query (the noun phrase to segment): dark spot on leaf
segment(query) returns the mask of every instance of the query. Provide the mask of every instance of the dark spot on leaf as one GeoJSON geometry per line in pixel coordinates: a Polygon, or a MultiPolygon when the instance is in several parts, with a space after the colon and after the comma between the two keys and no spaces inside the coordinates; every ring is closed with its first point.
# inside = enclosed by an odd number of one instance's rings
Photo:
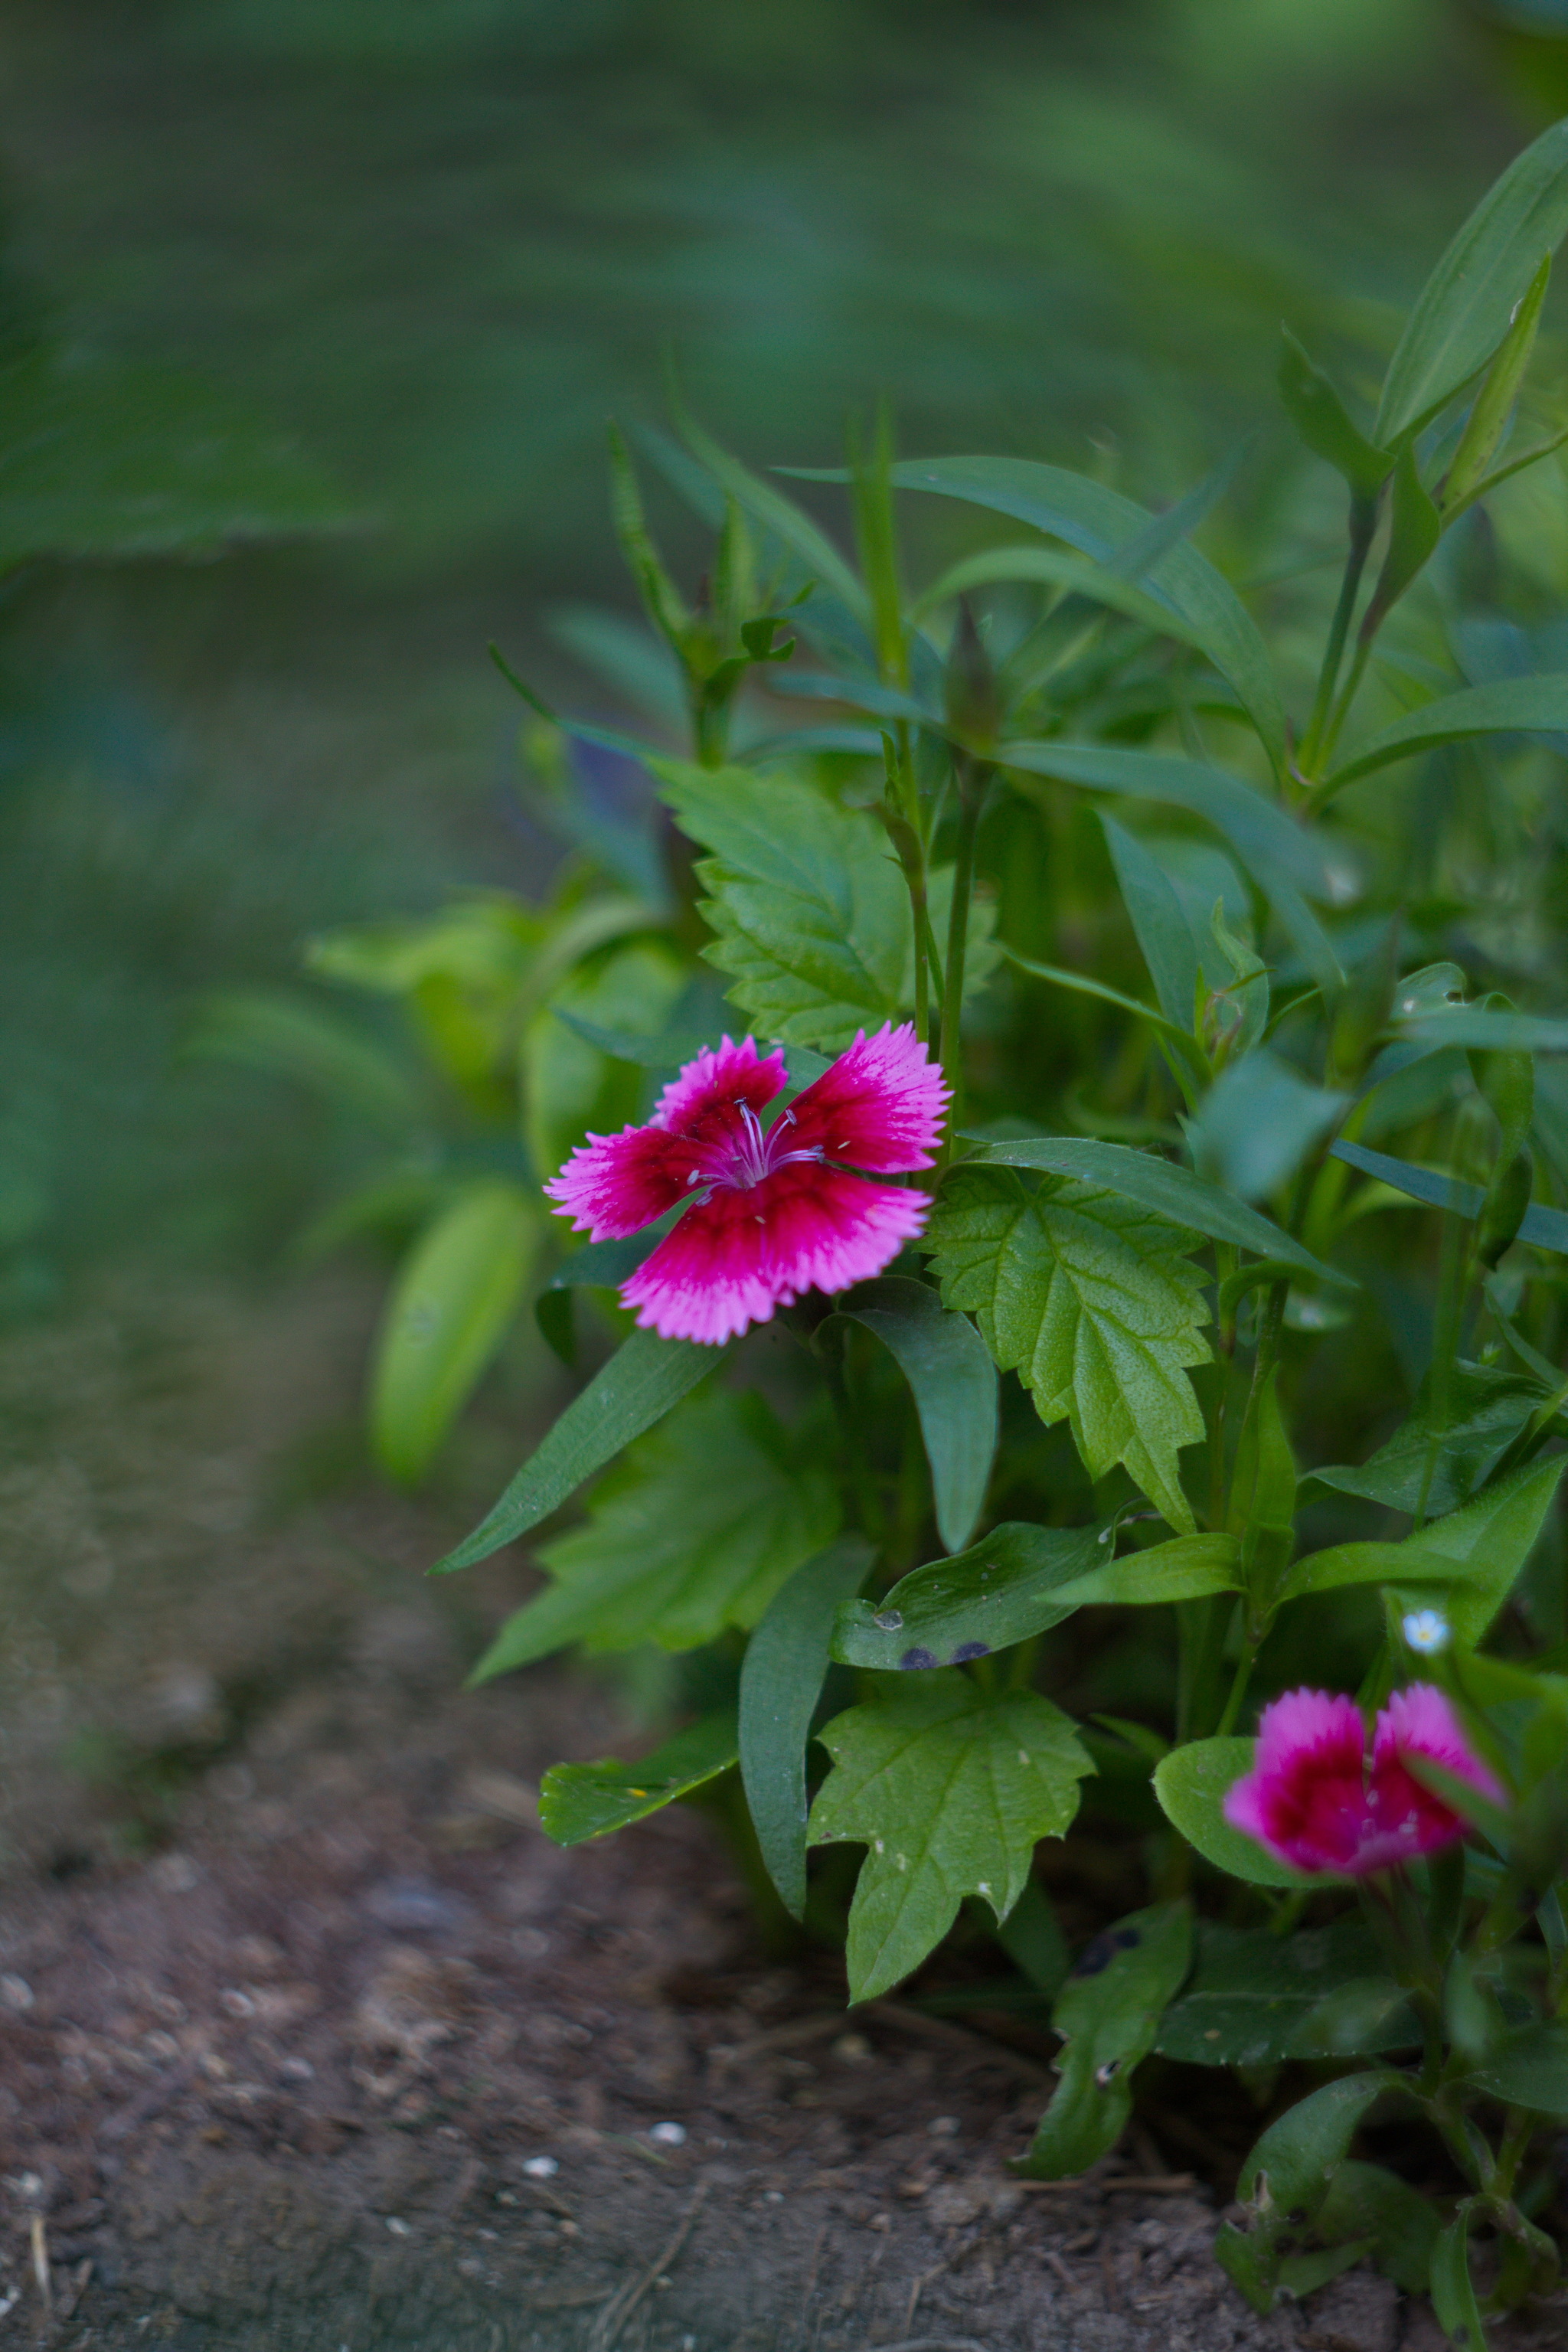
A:
{"type": "Polygon", "coordinates": [[[927,1648],[916,1645],[905,1652],[900,1659],[899,1664],[901,1670],[919,1670],[934,1668],[940,1664],[933,1653],[927,1648]]]}
{"type": "Polygon", "coordinates": [[[1093,1937],[1079,1956],[1070,1973],[1075,1977],[1089,1977],[1100,1973],[1114,1957],[1115,1946],[1111,1937],[1108,1934],[1101,1933],[1093,1937]]]}
{"type": "Polygon", "coordinates": [[[1134,1928],[1124,1927],[1114,1931],[1112,1941],[1118,1949],[1131,1949],[1137,1947],[1141,1939],[1140,1932],[1134,1928]]]}
{"type": "Polygon", "coordinates": [[[971,1641],[959,1645],[953,1652],[952,1664],[958,1664],[990,1654],[990,1644],[981,1641],[971,1641]]]}

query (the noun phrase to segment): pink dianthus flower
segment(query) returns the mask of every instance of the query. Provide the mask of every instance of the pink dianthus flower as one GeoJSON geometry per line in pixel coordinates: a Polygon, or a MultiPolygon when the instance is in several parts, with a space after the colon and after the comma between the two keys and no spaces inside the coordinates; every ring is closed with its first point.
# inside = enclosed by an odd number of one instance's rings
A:
{"type": "Polygon", "coordinates": [[[909,1024],[864,1033],[766,1129],[759,1116],[788,1083],[782,1052],[761,1055],[750,1036],[704,1051],[665,1088],[649,1123],[610,1137],[590,1136],[543,1190],[595,1242],[630,1236],[683,1201],[691,1205],[621,1289],[623,1303],[637,1309],[637,1322],[667,1338],[720,1344],[813,1289],[834,1293],[880,1273],[924,1224],[931,1203],[922,1192],[869,1181],[864,1173],[898,1174],[931,1166],[950,1089],[909,1024]]]}
{"type": "Polygon", "coordinates": [[[1261,1715],[1253,1769],[1232,1786],[1224,1801],[1225,1819],[1259,1842],[1276,1859],[1303,1872],[1357,1877],[1397,1867],[1461,1839],[1467,1827],[1459,1813],[1410,1773],[1406,1759],[1421,1758],[1443,1768],[1496,1801],[1503,1796],[1498,1782],[1470,1748],[1447,1697],[1433,1685],[1416,1684],[1394,1694],[1376,1719],[1369,1759],[1363,1717],[1352,1698],[1303,1688],[1279,1696],[1261,1715]]]}

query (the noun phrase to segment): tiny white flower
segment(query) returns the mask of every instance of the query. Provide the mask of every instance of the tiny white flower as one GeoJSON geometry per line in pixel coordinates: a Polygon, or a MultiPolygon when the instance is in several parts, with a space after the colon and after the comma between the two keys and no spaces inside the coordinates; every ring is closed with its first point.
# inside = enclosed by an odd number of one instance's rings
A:
{"type": "Polygon", "coordinates": [[[1451,1630],[1446,1618],[1435,1608],[1424,1608],[1405,1613],[1402,1625],[1403,1638],[1407,1647],[1421,1655],[1436,1656],[1447,1647],[1451,1638],[1451,1630]]]}

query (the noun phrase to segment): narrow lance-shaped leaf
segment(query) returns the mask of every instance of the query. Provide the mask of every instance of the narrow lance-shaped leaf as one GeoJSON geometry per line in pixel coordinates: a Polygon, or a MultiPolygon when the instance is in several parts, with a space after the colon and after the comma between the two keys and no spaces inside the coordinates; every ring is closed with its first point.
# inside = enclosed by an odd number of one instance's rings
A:
{"type": "Polygon", "coordinates": [[[1471,212],[1432,272],[1413,310],[1387,372],[1372,437],[1382,447],[1406,441],[1492,358],[1508,333],[1516,307],[1528,291],[1543,258],[1554,251],[1568,228],[1568,121],[1552,125],[1512,163],[1471,212]]]}
{"type": "Polygon", "coordinates": [[[1327,781],[1326,790],[1331,793],[1384,766],[1451,742],[1492,734],[1521,733],[1557,733],[1568,727],[1568,675],[1554,674],[1510,678],[1443,696],[1420,707],[1373,735],[1337,767],[1327,781]]]}
{"type": "Polygon", "coordinates": [[[1445,522],[1463,509],[1484,479],[1489,464],[1502,437],[1532,352],[1551,272],[1550,254],[1542,263],[1531,285],[1517,306],[1509,331],[1476,400],[1442,486],[1441,499],[1445,522]]]}
{"type": "Polygon", "coordinates": [[[1488,2338],[1469,2267],[1468,2234],[1478,2200],[1465,2199],[1441,2230],[1431,2258],[1430,2290],[1435,2314],[1450,2344],[1471,2352],[1487,2352],[1488,2338]]]}
{"type": "Polygon", "coordinates": [[[1281,400],[1304,445],[1342,475],[1354,495],[1364,500],[1373,498],[1390,471],[1394,461],[1390,454],[1376,447],[1354,424],[1331,380],[1314,363],[1296,337],[1286,328],[1277,378],[1281,400]]]}
{"type": "Polygon", "coordinates": [[[804,1916],[806,1894],[806,1751],[811,1726],[826,1671],[835,1612],[858,1588],[872,1558],[872,1548],[860,1538],[847,1538],[802,1563],[776,1595],[750,1638],[742,1669],[740,1695],[740,1764],[749,1809],[764,1864],[786,1909],[797,1919],[804,1916]]]}
{"type": "Polygon", "coordinates": [[[461,1192],[426,1232],[401,1270],[389,1299],[376,1344],[372,1379],[371,1430],[377,1458],[391,1476],[406,1483],[422,1476],[492,1358],[519,1310],[542,1224],[536,1201],[516,1185],[489,1180],[461,1192]]]}
{"type": "Polygon", "coordinates": [[[1362,624],[1362,637],[1370,637],[1383,619],[1419,575],[1437,546],[1442,530],[1438,509],[1422,482],[1414,448],[1408,445],[1401,453],[1394,468],[1390,497],[1390,533],[1383,567],[1362,624]]]}
{"type": "MultiPolygon", "coordinates": [[[[1481,1187],[1341,1139],[1330,1147],[1330,1154],[1413,1199],[1468,1219],[1479,1217],[1487,1198],[1481,1187]]],[[[1527,1210],[1519,1225],[1517,1237],[1541,1248],[1568,1253],[1568,1213],[1535,1203],[1527,1210]]],[[[1457,1044],[1468,1042],[1463,1035],[1451,1040],[1457,1044]]]]}
{"type": "Polygon", "coordinates": [[[447,1573],[482,1559],[549,1517],[574,1491],[662,1417],[721,1362],[726,1351],[685,1341],[667,1341],[649,1331],[636,1331],[563,1414],[477,1529],[440,1562],[434,1572],[447,1573]]]}
{"type": "Polygon", "coordinates": [[[1479,1643],[1523,1569],[1546,1517],[1568,1457],[1560,1456],[1533,1464],[1503,1479],[1459,1510],[1434,1521],[1401,1543],[1348,1543],[1307,1555],[1294,1564],[1283,1590],[1287,1599],[1357,1584],[1402,1583],[1451,1586],[1447,1611],[1457,1640],[1469,1647],[1479,1643]]]}
{"type": "Polygon", "coordinates": [[[1193,1929],[1191,1906],[1181,1899],[1131,1915],[1096,1936],[1080,1953],[1053,2009],[1052,2022],[1066,2042],[1057,2063],[1060,2079],[1026,2156],[1015,2168],[1028,2177],[1054,2179],[1074,2177],[1110,2151],[1126,2126],[1132,2106],[1132,2073],[1154,2045],[1164,2010],[1179,1990],[1191,1965],[1193,1929]]]}
{"type": "Polygon", "coordinates": [[[1194,938],[1179,898],[1159,862],[1137,838],[1106,814],[1100,820],[1122,898],[1164,1016],[1174,1025],[1191,1030],[1197,1013],[1200,971],[1194,938]]]}
{"type": "Polygon", "coordinates": [[[1063,1834],[1079,1809],[1079,1781],[1094,1769],[1065,1714],[1034,1692],[987,1694],[962,1673],[951,1670],[883,1685],[872,1700],[834,1718],[819,1734],[835,1764],[812,1809],[809,1843],[855,1842],[868,1847],[851,1909],[847,1950],[851,2000],[874,1999],[911,1972],[947,1933],[965,1895],[984,1895],[999,1922],[1007,1916],[1026,1882],[1034,1845],[1041,1836],[1063,1834]]]}
{"type": "Polygon", "coordinates": [[[858,1286],[840,1301],[838,1312],[873,1332],[889,1350],[908,1381],[915,1402],[931,1472],[938,1531],[952,1552],[961,1550],[971,1536],[984,1507],[997,1442],[997,1376],[986,1346],[966,1318],[944,1308],[932,1288],[907,1277],[889,1276],[858,1286]]]}
{"type": "Polygon", "coordinates": [[[734,1708],[718,1710],[677,1735],[638,1762],[628,1764],[614,1759],[557,1765],[546,1772],[540,1786],[541,1827],[558,1845],[570,1846],[604,1835],[649,1815],[708,1782],[735,1764],[738,1754],[737,1721],[734,1708]]]}

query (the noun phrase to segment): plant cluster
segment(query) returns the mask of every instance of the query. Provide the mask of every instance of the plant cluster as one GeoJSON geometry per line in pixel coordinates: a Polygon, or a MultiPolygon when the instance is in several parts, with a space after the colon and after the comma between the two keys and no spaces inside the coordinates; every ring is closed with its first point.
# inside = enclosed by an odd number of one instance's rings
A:
{"type": "MultiPolygon", "coordinates": [[[[685,416],[652,456],[719,533],[710,575],[689,602],[659,559],[628,451],[612,447],[617,531],[689,721],[683,756],[531,706],[535,762],[634,759],[675,824],[671,881],[592,791],[560,803],[584,850],[546,912],[492,897],[322,945],[322,971],[404,998],[469,1123],[438,1165],[395,1168],[346,1217],[386,1214],[421,1183],[426,1222],[399,1275],[375,1377],[377,1430],[391,1467],[421,1468],[525,1294],[552,1207],[590,1238],[554,1265],[538,1302],[547,1338],[571,1356],[580,1320],[619,1341],[445,1570],[458,1570],[542,1527],[592,1478],[587,1515],[538,1548],[550,1581],[500,1630],[477,1672],[650,1644],[685,1659],[686,1725],[649,1757],[562,1764],[545,1779],[542,1819],[568,1845],[695,1796],[722,1814],[765,1905],[844,1943],[853,2001],[909,1979],[961,1922],[997,1939],[1062,2038],[1058,2082],[1023,2168],[1061,2178],[1109,2151],[1134,2110],[1141,2062],[1237,2068],[1268,2112],[1219,2259],[1260,2311],[1368,2255],[1434,2303],[1455,2344],[1557,2281],[1551,2129],[1568,2116],[1568,1627],[1554,1501],[1563,1463],[1568,1018],[1514,1004],[1562,986],[1563,653],[1540,588],[1509,564],[1562,434],[1531,366],[1568,202],[1568,123],[1517,160],[1460,230],[1407,319],[1368,420],[1291,337],[1279,389],[1299,438],[1348,493],[1348,547],[1311,676],[1312,556],[1292,565],[1282,490],[1262,497],[1248,599],[1193,540],[1231,509],[1236,461],[1161,514],[1100,479],[1017,457],[898,460],[885,421],[823,480],[847,490],[857,556],[685,416]],[[1148,1901],[1070,1953],[1037,1862],[1081,1817],[1138,1853],[1148,1901]],[[975,508],[1012,528],[906,589],[898,499],[975,508]],[[1432,2193],[1368,2156],[1365,2135],[1401,2118],[1432,2193]],[[476,1167],[472,1154],[521,1131],[531,1167],[476,1167]]],[[[358,1075],[401,1117],[384,1061],[358,1075]]]]}

